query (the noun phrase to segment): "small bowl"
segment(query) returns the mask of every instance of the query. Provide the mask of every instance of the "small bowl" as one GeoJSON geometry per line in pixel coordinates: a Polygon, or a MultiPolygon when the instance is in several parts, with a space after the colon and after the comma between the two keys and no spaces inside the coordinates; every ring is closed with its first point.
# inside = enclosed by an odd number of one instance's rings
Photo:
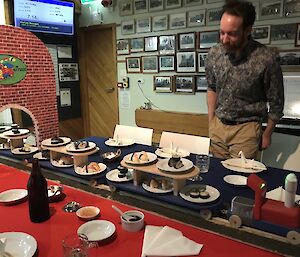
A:
{"type": "Polygon", "coordinates": [[[77,217],[82,220],[87,221],[92,220],[96,218],[100,215],[100,209],[98,207],[92,206],[86,206],[77,210],[76,213],[77,217]]]}
{"type": "Polygon", "coordinates": [[[117,160],[120,156],[121,154],[121,150],[119,149],[115,152],[107,152],[102,154],[101,156],[103,159],[103,161],[108,162],[113,162],[117,160]]]}
{"type": "Polygon", "coordinates": [[[132,232],[136,232],[142,229],[143,229],[144,225],[144,215],[142,212],[134,210],[129,210],[124,213],[130,216],[138,218],[136,219],[138,220],[133,220],[127,221],[123,218],[123,214],[121,217],[121,220],[122,228],[127,231],[132,232]]]}

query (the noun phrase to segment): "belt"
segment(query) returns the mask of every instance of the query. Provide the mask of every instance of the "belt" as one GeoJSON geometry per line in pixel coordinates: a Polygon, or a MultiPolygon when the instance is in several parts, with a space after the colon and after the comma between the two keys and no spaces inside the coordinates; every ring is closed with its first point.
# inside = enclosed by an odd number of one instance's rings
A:
{"type": "Polygon", "coordinates": [[[237,125],[249,122],[251,121],[237,121],[229,120],[221,118],[219,118],[222,123],[226,125],[237,125]]]}

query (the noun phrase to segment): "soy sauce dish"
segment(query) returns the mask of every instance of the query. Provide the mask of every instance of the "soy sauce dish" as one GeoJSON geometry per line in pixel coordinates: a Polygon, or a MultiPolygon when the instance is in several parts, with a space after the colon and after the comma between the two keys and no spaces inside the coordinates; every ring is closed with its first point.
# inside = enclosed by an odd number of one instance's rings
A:
{"type": "Polygon", "coordinates": [[[122,228],[127,231],[132,232],[136,232],[144,228],[144,215],[142,212],[134,210],[130,210],[125,212],[127,218],[129,215],[131,219],[127,220],[123,217],[123,215],[121,216],[121,220],[122,228]]]}

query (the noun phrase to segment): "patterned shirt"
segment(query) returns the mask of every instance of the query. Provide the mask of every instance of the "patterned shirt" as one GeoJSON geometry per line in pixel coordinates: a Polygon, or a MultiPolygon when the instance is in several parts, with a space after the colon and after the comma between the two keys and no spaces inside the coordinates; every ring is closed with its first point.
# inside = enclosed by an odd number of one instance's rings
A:
{"type": "Polygon", "coordinates": [[[283,115],[284,99],[283,78],[278,56],[275,52],[269,48],[250,38],[248,43],[239,59],[235,59],[232,55],[227,53],[222,45],[218,44],[210,49],[205,65],[206,69],[206,76],[208,84],[208,89],[217,92],[217,98],[215,114],[218,118],[227,120],[240,122],[253,121],[262,121],[267,119],[267,117],[277,122],[283,115]]]}

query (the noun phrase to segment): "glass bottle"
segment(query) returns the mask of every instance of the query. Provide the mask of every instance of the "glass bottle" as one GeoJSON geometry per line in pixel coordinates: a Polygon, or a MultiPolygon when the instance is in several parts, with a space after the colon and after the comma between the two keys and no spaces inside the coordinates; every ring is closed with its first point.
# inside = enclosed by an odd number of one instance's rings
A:
{"type": "Polygon", "coordinates": [[[32,166],[32,171],[27,184],[28,196],[29,209],[29,213],[31,221],[35,223],[39,223],[48,220],[50,217],[50,211],[49,206],[48,195],[47,182],[44,176],[42,175],[39,164],[38,159],[33,159],[32,166]]]}

